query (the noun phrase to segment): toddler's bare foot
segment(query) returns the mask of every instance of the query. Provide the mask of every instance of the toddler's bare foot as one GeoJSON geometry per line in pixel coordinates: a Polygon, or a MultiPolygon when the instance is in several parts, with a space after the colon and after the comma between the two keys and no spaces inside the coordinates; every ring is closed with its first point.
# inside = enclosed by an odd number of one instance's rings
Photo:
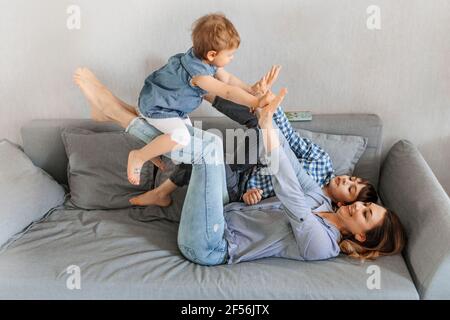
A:
{"type": "Polygon", "coordinates": [[[140,175],[142,167],[145,162],[140,156],[138,150],[134,150],[129,153],[127,169],[127,174],[129,182],[134,185],[139,185],[140,181],[140,175]]]}
{"type": "Polygon", "coordinates": [[[129,201],[131,204],[141,206],[156,205],[162,207],[166,207],[170,205],[172,201],[170,197],[166,194],[161,194],[156,190],[155,189],[146,192],[138,196],[131,198],[129,201]]]}

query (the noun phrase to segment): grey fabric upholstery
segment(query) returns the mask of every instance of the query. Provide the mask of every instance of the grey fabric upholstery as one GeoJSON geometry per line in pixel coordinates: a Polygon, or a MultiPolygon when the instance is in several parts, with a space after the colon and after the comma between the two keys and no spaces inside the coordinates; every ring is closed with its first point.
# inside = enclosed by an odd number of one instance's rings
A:
{"type": "Polygon", "coordinates": [[[395,211],[399,216],[406,229],[409,241],[404,254],[421,297],[425,299],[450,299],[450,199],[415,146],[409,141],[403,140],[398,142],[392,147],[383,163],[380,180],[380,193],[383,203],[395,211]]]}
{"type": "MultiPolygon", "coordinates": [[[[450,228],[448,220],[448,199],[427,165],[414,148],[403,142],[390,152],[384,166],[380,185],[383,199],[388,205],[398,212],[407,230],[410,242],[405,253],[406,261],[399,255],[361,264],[342,256],[328,261],[301,263],[284,259],[271,258],[233,265],[206,267],[193,264],[182,257],[176,247],[177,219],[182,206],[183,188],[175,196],[174,206],[163,209],[155,207],[84,211],[76,209],[57,210],[22,234],[0,256],[0,298],[47,298],[80,299],[98,298],[139,299],[384,299],[418,299],[420,293],[423,298],[448,297],[448,236],[450,228]],[[66,268],[73,264],[80,266],[82,275],[82,290],[70,290],[66,288],[66,268]],[[431,214],[426,209],[430,202],[415,198],[413,194],[423,194],[423,190],[434,190],[442,206],[431,214]],[[370,290],[366,285],[370,275],[368,267],[374,265],[380,267],[381,289],[370,290]],[[430,239],[433,228],[440,233],[436,240],[430,239]],[[412,165],[405,165],[402,159],[407,159],[412,165]]],[[[34,162],[56,177],[59,182],[66,182],[67,161],[60,135],[64,127],[80,127],[100,132],[122,130],[115,124],[76,120],[34,120],[22,129],[24,149],[34,162]]],[[[324,133],[362,136],[368,138],[367,148],[356,167],[355,173],[376,183],[379,170],[382,128],[380,119],[374,115],[354,115],[315,115],[313,122],[295,122],[294,127],[324,133]]],[[[192,118],[203,121],[203,129],[216,128],[223,131],[227,128],[237,128],[236,123],[226,118],[192,118]]]]}
{"type": "Polygon", "coordinates": [[[178,224],[164,220],[154,219],[152,208],[130,208],[111,210],[57,210],[45,220],[38,223],[0,255],[0,299],[12,298],[33,299],[268,299],[417,299],[418,295],[403,259],[400,255],[362,264],[341,256],[333,260],[307,263],[277,258],[263,259],[239,264],[210,267],[197,265],[186,260],[179,251],[176,244],[178,224]],[[69,275],[66,270],[71,265],[79,266],[81,273],[81,290],[70,290],[65,286],[69,275]],[[367,282],[370,276],[367,268],[372,265],[379,266],[381,276],[380,289],[368,289],[367,282]]]}
{"type": "Polygon", "coordinates": [[[110,122],[104,122],[100,123],[87,119],[45,119],[43,120],[34,120],[21,128],[21,132],[23,143],[24,152],[30,157],[34,164],[48,172],[55,180],[61,184],[67,184],[67,168],[68,160],[61,136],[63,128],[81,128],[97,132],[105,132],[122,130],[119,126],[110,122]]]}
{"type": "MultiPolygon", "coordinates": [[[[43,120],[33,120],[22,128],[22,135],[25,153],[32,159],[35,164],[49,173],[60,183],[67,184],[67,158],[61,138],[61,131],[65,128],[72,128],[76,127],[98,132],[123,130],[118,126],[109,122],[100,123],[85,119],[45,119],[43,120]]],[[[321,132],[333,134],[362,136],[368,139],[367,147],[356,166],[354,174],[370,180],[377,187],[380,162],[382,125],[380,118],[376,115],[366,114],[339,114],[337,115],[314,115],[312,122],[292,122],[293,127],[316,132],[321,132]]],[[[192,117],[193,125],[198,120],[202,121],[202,128],[205,130],[213,128],[220,130],[224,135],[227,128],[244,128],[234,121],[224,117],[192,117]]]]}
{"type": "Polygon", "coordinates": [[[68,172],[71,201],[73,205],[85,209],[113,209],[131,207],[129,199],[153,188],[154,165],[149,161],[142,166],[140,185],[132,185],[127,179],[127,165],[128,155],[131,150],[142,148],[145,144],[141,141],[124,132],[105,132],[97,133],[89,130],[76,128],[69,128],[62,131],[62,137],[69,160],[68,172]]]}
{"type": "Polygon", "coordinates": [[[40,168],[36,167],[20,148],[6,140],[1,140],[0,145],[0,246],[5,245],[11,237],[45,215],[53,208],[62,204],[65,198],[65,191],[55,180],[40,168]]]}
{"type": "Polygon", "coordinates": [[[355,167],[366,148],[368,140],[367,138],[350,135],[338,135],[323,133],[317,133],[302,129],[297,129],[297,131],[302,137],[307,138],[323,148],[329,155],[332,161],[335,175],[352,175],[355,167]]]}

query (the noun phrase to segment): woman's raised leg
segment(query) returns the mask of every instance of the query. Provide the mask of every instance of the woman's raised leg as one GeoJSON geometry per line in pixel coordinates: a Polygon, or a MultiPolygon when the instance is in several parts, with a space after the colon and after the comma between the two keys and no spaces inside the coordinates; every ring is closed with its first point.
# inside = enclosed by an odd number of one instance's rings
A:
{"type": "Polygon", "coordinates": [[[225,225],[225,221],[223,213],[223,206],[224,202],[227,197],[225,170],[223,163],[211,161],[212,157],[210,152],[214,152],[217,161],[223,161],[223,153],[216,150],[222,150],[222,146],[217,139],[204,139],[205,146],[204,155],[210,155],[193,164],[192,169],[191,178],[184,203],[182,211],[178,233],[178,245],[181,252],[186,258],[193,262],[203,265],[216,265],[226,263],[228,244],[224,236],[225,225]]]}

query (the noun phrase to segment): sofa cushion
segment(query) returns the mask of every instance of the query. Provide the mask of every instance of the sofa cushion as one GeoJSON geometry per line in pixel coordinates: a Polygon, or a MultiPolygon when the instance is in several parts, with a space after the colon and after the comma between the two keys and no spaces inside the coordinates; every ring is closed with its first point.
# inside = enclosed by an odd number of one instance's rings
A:
{"type": "Polygon", "coordinates": [[[114,210],[57,210],[43,221],[35,225],[0,256],[0,299],[12,298],[37,299],[249,299],[417,299],[418,295],[401,255],[381,258],[372,262],[361,263],[345,257],[340,257],[326,261],[306,262],[277,258],[269,258],[232,265],[223,265],[211,267],[194,264],[183,257],[177,248],[177,236],[178,224],[166,220],[153,218],[157,208],[137,208],[114,210]],[[79,266],[81,290],[69,290],[65,284],[71,274],[67,270],[70,265],[79,266]],[[378,275],[380,281],[374,281],[378,275]]]}
{"type": "Polygon", "coordinates": [[[366,149],[368,139],[360,136],[348,135],[340,135],[315,132],[302,129],[296,129],[300,136],[309,139],[316,144],[322,147],[329,155],[333,163],[334,170],[336,175],[352,175],[354,171],[355,166],[366,149]]]}
{"type": "Polygon", "coordinates": [[[94,132],[89,130],[77,128],[69,128],[62,131],[62,138],[69,161],[68,166],[68,183],[70,188],[71,202],[76,207],[87,209],[107,209],[131,207],[129,199],[153,188],[153,164],[149,161],[142,167],[140,185],[132,185],[127,178],[127,169],[128,155],[131,150],[140,148],[144,146],[143,142],[123,132],[94,132]]]}
{"type": "Polygon", "coordinates": [[[40,219],[53,208],[59,206],[64,202],[65,192],[63,188],[49,175],[41,169],[35,166],[32,162],[19,147],[6,140],[1,140],[0,145],[0,246],[4,245],[13,235],[23,230],[33,222],[40,219]]]}

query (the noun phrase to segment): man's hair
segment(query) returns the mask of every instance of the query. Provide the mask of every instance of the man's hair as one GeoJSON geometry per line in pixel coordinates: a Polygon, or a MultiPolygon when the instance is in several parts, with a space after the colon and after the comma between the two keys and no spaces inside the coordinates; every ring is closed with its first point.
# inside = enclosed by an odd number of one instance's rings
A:
{"type": "Polygon", "coordinates": [[[368,180],[360,178],[362,180],[359,182],[365,185],[361,190],[358,195],[355,201],[367,202],[371,202],[376,203],[378,200],[378,195],[375,189],[375,188],[368,180]]]}
{"type": "Polygon", "coordinates": [[[207,52],[212,50],[218,52],[222,50],[238,48],[240,44],[240,37],[237,31],[231,22],[221,13],[216,13],[210,14],[201,17],[194,22],[192,29],[192,39],[194,52],[197,57],[202,58],[206,58],[207,52]]]}

